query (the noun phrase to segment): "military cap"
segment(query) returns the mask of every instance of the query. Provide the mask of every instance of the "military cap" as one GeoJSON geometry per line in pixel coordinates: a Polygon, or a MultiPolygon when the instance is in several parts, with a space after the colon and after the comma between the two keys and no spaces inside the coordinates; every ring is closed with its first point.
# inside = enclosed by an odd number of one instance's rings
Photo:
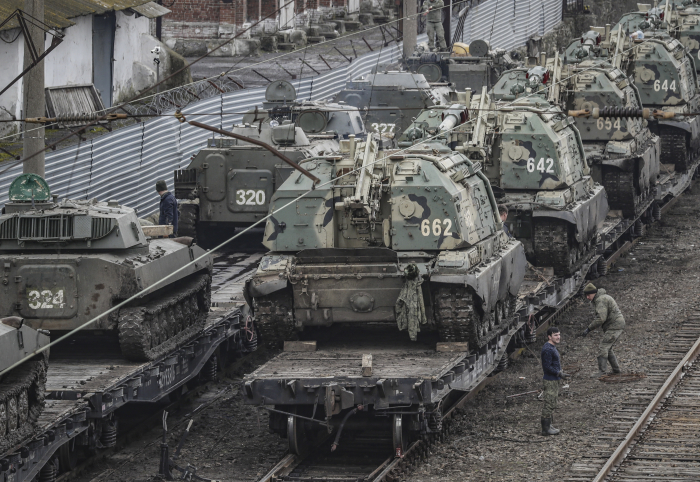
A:
{"type": "Polygon", "coordinates": [[[588,283],[585,287],[583,292],[585,296],[586,295],[596,293],[597,293],[598,289],[591,283],[588,283]]]}

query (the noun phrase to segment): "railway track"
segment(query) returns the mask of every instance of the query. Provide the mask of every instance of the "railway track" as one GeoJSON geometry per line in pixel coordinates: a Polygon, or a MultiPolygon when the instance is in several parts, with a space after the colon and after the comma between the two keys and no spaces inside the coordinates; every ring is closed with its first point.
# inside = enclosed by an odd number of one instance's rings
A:
{"type": "Polygon", "coordinates": [[[624,482],[644,480],[665,481],[700,480],[700,458],[698,454],[698,438],[700,434],[700,375],[695,361],[700,351],[700,309],[696,308],[675,335],[673,339],[659,356],[651,371],[646,375],[649,382],[646,387],[633,390],[630,396],[615,413],[604,435],[599,438],[595,452],[590,454],[582,461],[572,466],[573,475],[564,480],[569,482],[592,481],[615,481],[624,482]]]}
{"type": "MultiPolygon", "coordinates": [[[[345,452],[332,453],[328,451],[329,442],[303,456],[288,454],[259,481],[264,482],[284,481],[307,482],[348,482],[355,481],[372,482],[401,480],[426,458],[433,443],[449,435],[451,426],[451,414],[497,377],[488,378],[474,390],[459,397],[445,413],[442,433],[426,436],[410,444],[402,458],[380,457],[379,444],[370,444],[365,440],[358,446],[353,442],[345,452]]],[[[603,274],[644,237],[645,229],[640,230],[641,216],[633,219],[619,221],[614,227],[609,227],[604,237],[605,245],[599,252],[600,264],[595,257],[591,263],[594,272],[603,274]],[[601,272],[601,265],[605,266],[601,272]]],[[[658,365],[647,377],[659,385],[664,382],[668,374],[700,335],[700,310],[686,321],[668,350],[660,356],[658,365]]],[[[565,314],[575,299],[576,289],[554,306],[543,300],[537,302],[537,296],[546,296],[547,288],[540,287],[539,295],[520,297],[526,306],[519,307],[537,321],[537,333],[541,333],[565,314]]],[[[649,399],[653,398],[653,393],[648,389],[638,391],[618,414],[615,426],[621,427],[613,440],[608,435],[600,443],[615,444],[624,439],[626,432],[643,411],[649,399]]],[[[598,453],[599,458],[577,466],[579,474],[567,480],[573,481],[589,481],[604,464],[611,450],[598,453]]],[[[671,208],[678,197],[692,182],[689,174],[673,197],[666,199],[660,210],[663,215],[671,208]]],[[[526,348],[520,348],[511,354],[511,358],[519,356],[526,348]]]]}

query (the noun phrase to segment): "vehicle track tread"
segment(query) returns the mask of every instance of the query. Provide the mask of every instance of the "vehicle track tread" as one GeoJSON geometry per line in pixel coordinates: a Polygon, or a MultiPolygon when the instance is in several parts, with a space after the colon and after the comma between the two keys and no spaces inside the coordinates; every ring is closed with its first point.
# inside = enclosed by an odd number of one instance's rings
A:
{"type": "Polygon", "coordinates": [[[178,288],[141,306],[133,306],[120,310],[118,326],[120,346],[124,357],[134,361],[149,361],[161,356],[198,333],[204,325],[211,303],[211,275],[207,273],[198,275],[185,282],[178,288]]]}

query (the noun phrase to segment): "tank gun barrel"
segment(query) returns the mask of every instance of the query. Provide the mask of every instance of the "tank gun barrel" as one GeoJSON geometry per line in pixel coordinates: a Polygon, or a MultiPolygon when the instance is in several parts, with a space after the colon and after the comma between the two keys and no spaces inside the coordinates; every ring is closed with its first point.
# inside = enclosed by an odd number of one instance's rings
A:
{"type": "Polygon", "coordinates": [[[591,110],[572,110],[568,111],[568,115],[572,117],[591,117],[595,119],[602,118],[636,118],[651,119],[651,118],[664,120],[665,119],[672,119],[686,115],[680,113],[670,112],[654,109],[647,109],[649,108],[640,109],[629,107],[617,107],[607,106],[602,108],[595,108],[591,110]]]}
{"type": "Polygon", "coordinates": [[[438,132],[448,131],[460,124],[468,119],[468,116],[466,107],[458,104],[454,104],[447,109],[443,114],[443,119],[441,123],[438,128],[438,132]]]}

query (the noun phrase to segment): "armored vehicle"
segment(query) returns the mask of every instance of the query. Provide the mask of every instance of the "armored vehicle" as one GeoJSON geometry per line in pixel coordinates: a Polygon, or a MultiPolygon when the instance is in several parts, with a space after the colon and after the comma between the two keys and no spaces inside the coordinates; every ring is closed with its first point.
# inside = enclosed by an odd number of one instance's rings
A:
{"type": "MultiPolygon", "coordinates": [[[[653,200],[653,189],[660,171],[660,138],[651,132],[646,121],[640,118],[626,118],[598,119],[578,117],[576,121],[593,179],[605,187],[611,209],[621,211],[624,216],[633,217],[648,207],[653,200]]],[[[640,96],[632,81],[619,69],[612,66],[608,58],[607,46],[601,44],[602,37],[600,31],[589,31],[567,51],[566,65],[562,65],[560,58],[556,56],[547,62],[547,75],[563,80],[556,86],[553,80],[544,85],[549,99],[567,110],[589,110],[606,107],[617,110],[642,109],[640,96]]],[[[510,72],[499,81],[501,94],[519,83],[524,84],[529,71],[519,69],[510,72]]]]}
{"type": "MultiPolygon", "coordinates": [[[[660,109],[680,114],[697,112],[700,100],[695,62],[681,42],[666,35],[645,31],[644,41],[629,43],[629,39],[623,35],[617,47],[621,70],[625,72],[632,78],[637,89],[644,107],[660,109]]],[[[675,165],[675,170],[682,171],[688,169],[700,146],[699,128],[700,122],[696,116],[688,116],[683,121],[673,120],[661,120],[653,124],[654,131],[661,137],[661,162],[675,165]]],[[[611,38],[616,39],[616,32],[612,31],[611,38]]]]}
{"type": "Polygon", "coordinates": [[[503,49],[492,49],[486,40],[474,40],[468,46],[460,43],[453,44],[451,52],[429,52],[420,46],[416,50],[406,61],[406,67],[412,72],[423,74],[428,82],[450,82],[456,91],[463,91],[469,89],[479,93],[484,85],[490,90],[503,71],[517,67],[519,63],[513,53],[509,53],[503,49]]]}
{"type": "MultiPolygon", "coordinates": [[[[639,13],[626,15],[612,30],[595,28],[579,40],[574,41],[566,48],[564,59],[567,64],[594,59],[608,61],[613,68],[618,68],[632,79],[631,85],[638,93],[637,101],[647,108],[663,110],[681,115],[687,112],[696,112],[700,102],[694,61],[684,46],[677,40],[672,38],[663,30],[654,30],[663,23],[653,12],[647,17],[645,12],[642,18],[639,13]],[[631,40],[625,32],[628,26],[643,30],[644,40],[631,40]]],[[[649,128],[661,139],[661,163],[674,164],[677,171],[685,171],[690,165],[700,147],[699,122],[696,116],[689,116],[679,120],[659,120],[649,124],[649,128]]]]}
{"type": "MultiPolygon", "coordinates": [[[[511,233],[523,243],[530,262],[539,267],[553,267],[555,274],[569,276],[594,254],[597,228],[604,220],[609,210],[605,190],[592,179],[581,138],[572,118],[568,118],[559,108],[550,104],[545,97],[546,89],[542,83],[549,81],[547,71],[542,67],[536,67],[526,72],[506,72],[494,87],[494,92],[513,92],[499,101],[494,100],[495,94],[487,94],[485,87],[481,94],[470,97],[470,113],[475,113],[471,122],[460,121],[465,106],[452,105],[444,115],[428,116],[426,130],[451,130],[445,140],[448,146],[466,154],[483,165],[483,170],[500,202],[508,207],[509,214],[506,222],[511,233]],[[504,78],[509,79],[512,73],[518,78],[527,76],[526,82],[508,87],[500,81],[504,78]]],[[[429,143],[421,143],[429,150],[435,148],[429,143]]]]}
{"type": "Polygon", "coordinates": [[[339,105],[314,103],[308,105],[294,102],[296,93],[290,83],[278,81],[269,85],[266,92],[266,110],[246,114],[245,119],[251,122],[233,127],[232,133],[254,140],[257,144],[240,139],[221,137],[210,138],[208,146],[198,152],[185,170],[175,170],[175,195],[180,201],[179,235],[194,237],[202,246],[213,247],[223,238],[231,237],[236,227],[250,226],[266,215],[272,194],[284,181],[294,169],[267,147],[271,147],[292,161],[338,153],[338,137],[364,132],[362,120],[356,108],[339,105]]]}
{"type": "Polygon", "coordinates": [[[100,202],[93,200],[53,200],[48,185],[39,175],[23,174],[14,180],[10,187],[9,199],[0,218],[0,261],[4,267],[5,287],[0,302],[0,316],[21,316],[33,328],[49,329],[54,334],[64,333],[80,326],[104,313],[115,305],[138,294],[129,304],[87,326],[83,330],[118,336],[123,356],[133,360],[149,360],[181,343],[200,330],[209,311],[212,258],[187,238],[147,239],[133,209],[119,205],[117,201],[100,202]],[[175,274],[161,285],[154,285],[171,273],[175,274]],[[198,262],[188,265],[190,261],[205,255],[198,262]]]}
{"type": "Polygon", "coordinates": [[[669,2],[664,1],[660,3],[658,8],[662,10],[665,15],[664,19],[668,26],[672,36],[680,41],[686,48],[695,62],[696,72],[700,67],[700,3],[696,0],[672,0],[669,2]]]}
{"type": "Polygon", "coordinates": [[[348,82],[345,89],[338,93],[335,98],[335,102],[342,102],[358,108],[362,111],[367,131],[391,137],[404,131],[411,122],[411,118],[416,116],[421,110],[434,106],[448,103],[452,90],[449,85],[430,85],[422,74],[394,71],[385,71],[365,75],[348,82]]]}
{"type": "MultiPolygon", "coordinates": [[[[44,405],[48,351],[45,351],[0,376],[0,453],[3,453],[32,434],[44,405]]],[[[4,371],[49,343],[48,333],[43,330],[37,331],[28,326],[21,317],[0,318],[0,372],[4,371]]]]}
{"type": "MultiPolygon", "coordinates": [[[[570,275],[595,253],[596,231],[604,220],[609,209],[604,188],[592,179],[579,133],[572,118],[567,118],[560,109],[551,105],[543,98],[536,96],[524,96],[510,102],[490,102],[489,95],[483,95],[472,98],[471,107],[483,110],[486,105],[497,111],[492,115],[480,116],[476,123],[464,123],[468,136],[464,148],[472,155],[483,154],[484,171],[509,211],[507,222],[513,235],[523,242],[531,262],[537,266],[552,266],[556,275],[570,275]]],[[[529,75],[531,91],[537,90],[537,75],[529,75]]]]}
{"type": "MultiPolygon", "coordinates": [[[[611,210],[621,210],[624,216],[633,217],[647,208],[653,200],[653,189],[660,171],[660,138],[652,133],[643,119],[637,118],[598,119],[578,117],[575,122],[581,137],[593,179],[605,187],[611,210]]],[[[561,93],[558,99],[566,110],[591,110],[606,107],[621,109],[642,109],[641,100],[633,84],[622,71],[601,60],[586,60],[580,63],[568,65],[558,77],[564,79],[563,85],[556,91],[561,93]]]]}
{"type": "Polygon", "coordinates": [[[242,123],[256,125],[262,122],[276,121],[279,125],[285,121],[290,120],[300,127],[311,141],[319,140],[330,137],[346,138],[350,135],[360,138],[365,135],[364,126],[358,108],[342,103],[338,104],[321,101],[298,100],[296,90],[290,82],[279,80],[270,84],[266,90],[266,102],[264,102],[261,110],[257,108],[243,116],[242,123]]]}
{"type": "Polygon", "coordinates": [[[374,138],[363,142],[341,141],[342,158],[318,158],[302,164],[322,181],[314,190],[302,197],[312,187],[310,181],[294,174],[274,194],[270,207],[272,215],[266,225],[263,244],[270,249],[245,289],[252,302],[258,327],[265,342],[274,344],[295,336],[295,332],[309,326],[327,326],[337,323],[398,323],[400,328],[407,328],[412,340],[419,331],[437,329],[443,341],[469,341],[470,347],[482,347],[500,333],[511,320],[515,305],[515,298],[524,275],[526,262],[522,244],[508,237],[502,228],[495,199],[479,164],[458,153],[392,153],[378,150],[374,138]]]}

